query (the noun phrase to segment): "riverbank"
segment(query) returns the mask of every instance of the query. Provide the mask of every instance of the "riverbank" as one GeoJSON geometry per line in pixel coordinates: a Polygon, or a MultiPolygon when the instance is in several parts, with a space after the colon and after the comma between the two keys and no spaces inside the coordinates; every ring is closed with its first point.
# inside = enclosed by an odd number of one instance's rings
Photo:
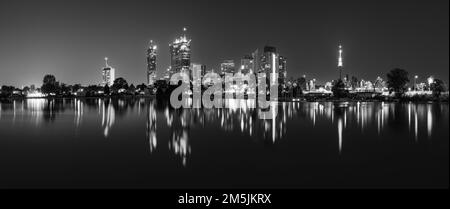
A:
{"type": "MultiPolygon", "coordinates": [[[[406,102],[424,103],[431,102],[437,102],[448,103],[448,96],[442,96],[438,98],[434,97],[401,97],[397,98],[393,97],[385,97],[363,98],[345,98],[323,97],[309,97],[301,96],[303,97],[287,98],[280,98],[276,101],[283,102],[401,102],[399,103],[406,102]]],[[[104,99],[108,98],[113,99],[130,99],[151,98],[161,100],[167,100],[170,98],[163,97],[159,97],[156,95],[117,95],[113,96],[97,96],[93,97],[71,96],[60,96],[38,97],[14,97],[0,98],[1,101],[14,100],[40,99],[104,99]]],[[[246,97],[245,100],[249,100],[246,97]]]]}

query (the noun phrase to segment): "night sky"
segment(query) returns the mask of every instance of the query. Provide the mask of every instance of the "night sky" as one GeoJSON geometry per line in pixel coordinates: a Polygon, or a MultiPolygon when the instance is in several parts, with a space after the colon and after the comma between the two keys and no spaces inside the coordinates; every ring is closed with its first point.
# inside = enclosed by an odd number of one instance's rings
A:
{"type": "Polygon", "coordinates": [[[101,80],[101,68],[104,64],[104,56],[110,57],[110,65],[116,68],[116,77],[120,76],[135,84],[145,82],[146,66],[145,52],[148,41],[152,38],[159,46],[158,62],[158,78],[169,65],[169,43],[182,33],[182,28],[187,27],[189,36],[192,40],[192,62],[206,64],[208,69],[217,69],[223,59],[234,59],[238,64],[241,57],[267,44],[276,46],[280,54],[288,58],[288,77],[298,77],[304,74],[309,78],[315,78],[321,83],[339,77],[336,68],[337,48],[340,42],[344,48],[344,73],[368,80],[374,80],[378,75],[383,76],[391,69],[397,67],[405,69],[412,75],[417,74],[422,79],[431,74],[448,82],[449,72],[449,0],[402,1],[392,0],[349,1],[345,0],[315,1],[253,0],[182,0],[152,0],[94,1],[90,0],[68,1],[0,0],[0,85],[14,85],[18,87],[32,84],[41,85],[44,74],[53,74],[63,83],[99,84],[101,80]]]}

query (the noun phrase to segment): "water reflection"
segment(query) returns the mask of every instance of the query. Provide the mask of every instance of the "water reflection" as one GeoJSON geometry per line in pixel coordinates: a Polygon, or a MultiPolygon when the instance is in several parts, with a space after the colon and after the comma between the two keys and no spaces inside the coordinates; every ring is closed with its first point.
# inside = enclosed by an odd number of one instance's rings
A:
{"type": "Polygon", "coordinates": [[[146,126],[147,130],[146,135],[148,140],[150,153],[151,153],[155,150],[157,145],[156,125],[156,118],[155,101],[153,100],[149,103],[148,107],[147,116],[147,122],[146,126]]]}
{"type": "MultiPolygon", "coordinates": [[[[153,99],[29,99],[26,100],[2,101],[0,105],[0,121],[16,124],[16,118],[21,117],[21,121],[29,121],[36,126],[45,123],[53,123],[62,114],[72,117],[76,128],[80,127],[86,120],[90,121],[94,120],[101,121],[101,132],[105,138],[109,138],[124,116],[128,116],[138,123],[146,124],[145,136],[148,143],[149,153],[153,153],[158,149],[162,149],[161,144],[168,144],[168,150],[182,165],[186,166],[194,148],[190,145],[194,139],[190,138],[194,132],[198,135],[203,131],[214,128],[219,128],[225,134],[229,132],[239,132],[247,138],[257,142],[264,142],[264,144],[275,145],[281,141],[290,133],[288,129],[326,130],[330,128],[334,129],[336,149],[339,153],[344,152],[345,138],[350,136],[348,130],[358,130],[362,133],[373,131],[381,137],[388,126],[397,129],[407,129],[410,133],[414,142],[418,144],[422,128],[428,139],[432,137],[436,118],[440,115],[448,116],[448,104],[382,103],[358,102],[354,103],[310,102],[282,102],[274,104],[279,108],[271,108],[272,114],[278,116],[273,120],[260,120],[255,100],[225,100],[227,108],[213,109],[173,109],[166,101],[157,101],[153,99]],[[169,136],[163,135],[164,130],[169,136]]],[[[301,140],[301,136],[294,136],[289,137],[301,140]]]]}
{"type": "Polygon", "coordinates": [[[105,99],[102,106],[102,122],[103,134],[106,138],[109,136],[110,130],[113,126],[115,121],[115,111],[114,107],[111,103],[110,99],[105,99]]]}

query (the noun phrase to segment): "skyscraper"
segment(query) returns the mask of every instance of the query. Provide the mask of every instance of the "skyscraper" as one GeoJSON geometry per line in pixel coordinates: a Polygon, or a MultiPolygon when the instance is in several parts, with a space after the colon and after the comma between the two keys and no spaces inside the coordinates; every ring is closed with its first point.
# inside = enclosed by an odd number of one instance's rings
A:
{"type": "MultiPolygon", "coordinates": [[[[175,73],[181,73],[179,72],[185,73],[190,77],[191,77],[189,69],[190,67],[191,51],[190,46],[191,40],[188,40],[188,39],[184,33],[183,35],[176,39],[173,43],[169,45],[170,49],[171,57],[171,76],[175,73]]],[[[187,28],[183,28],[183,32],[185,33],[187,28]]]]}
{"type": "Polygon", "coordinates": [[[226,74],[224,73],[235,73],[235,65],[234,60],[224,60],[220,65],[221,70],[220,71],[220,75],[222,76],[226,74]]]}
{"type": "Polygon", "coordinates": [[[284,56],[280,56],[278,57],[279,73],[278,80],[279,84],[285,84],[287,77],[287,60],[284,56]]]}
{"type": "Polygon", "coordinates": [[[201,65],[201,74],[202,78],[205,76],[207,72],[206,65],[201,65]]]}
{"type": "Polygon", "coordinates": [[[272,46],[265,46],[264,49],[264,53],[262,57],[261,56],[262,71],[265,72],[267,78],[270,78],[271,72],[272,74],[272,81],[275,82],[275,78],[279,72],[279,66],[278,61],[279,63],[278,55],[276,51],[276,48],[272,46]]]}
{"type": "Polygon", "coordinates": [[[254,60],[252,56],[248,55],[245,55],[241,60],[241,65],[239,71],[243,74],[245,75],[251,72],[254,72],[254,60]]]}
{"type": "Polygon", "coordinates": [[[105,57],[105,66],[102,70],[102,83],[103,87],[105,85],[112,86],[114,82],[115,78],[115,69],[108,65],[108,59],[109,58],[105,57]]]}
{"type": "Polygon", "coordinates": [[[194,85],[197,84],[201,85],[201,80],[204,75],[204,70],[206,70],[206,66],[204,65],[193,63],[191,65],[192,73],[192,77],[191,79],[194,85]],[[195,78],[197,79],[194,79],[195,78]]]}
{"type": "Polygon", "coordinates": [[[343,62],[343,58],[342,56],[343,52],[342,45],[339,45],[339,52],[338,50],[339,54],[338,61],[339,79],[342,79],[343,62]]]}
{"type": "Polygon", "coordinates": [[[249,73],[257,73],[259,72],[261,67],[260,64],[259,49],[257,49],[252,53],[253,63],[253,71],[249,73]]]}
{"type": "Polygon", "coordinates": [[[156,80],[156,67],[157,51],[157,47],[153,42],[151,39],[147,50],[147,85],[154,85],[154,83],[156,80]]]}

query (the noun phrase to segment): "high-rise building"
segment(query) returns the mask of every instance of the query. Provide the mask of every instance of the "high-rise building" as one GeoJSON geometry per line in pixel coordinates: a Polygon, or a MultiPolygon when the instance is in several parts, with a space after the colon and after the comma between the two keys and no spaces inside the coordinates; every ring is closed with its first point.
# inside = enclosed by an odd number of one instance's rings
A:
{"type": "Polygon", "coordinates": [[[164,73],[163,78],[163,80],[170,81],[170,77],[172,72],[171,67],[172,66],[169,66],[164,73]]]}
{"type": "Polygon", "coordinates": [[[253,71],[249,72],[252,73],[256,73],[260,72],[260,68],[261,68],[260,64],[259,49],[257,49],[252,53],[253,63],[253,71]]]}
{"type": "Polygon", "coordinates": [[[108,59],[109,58],[105,57],[105,66],[106,67],[102,68],[102,85],[105,85],[112,86],[114,82],[115,76],[115,69],[108,65],[108,59]]]}
{"type": "Polygon", "coordinates": [[[224,73],[235,73],[235,65],[234,60],[224,60],[220,65],[221,70],[220,71],[220,75],[222,76],[226,74],[224,73]]]}
{"type": "Polygon", "coordinates": [[[343,62],[343,56],[342,58],[343,52],[342,45],[339,45],[339,51],[338,51],[339,53],[338,62],[339,78],[342,79],[343,62]]]}
{"type": "MultiPolygon", "coordinates": [[[[190,77],[191,77],[189,69],[190,67],[191,51],[190,46],[191,40],[189,40],[186,36],[186,34],[183,34],[183,35],[176,39],[173,43],[169,45],[170,49],[171,57],[171,76],[175,73],[185,73],[190,77]]],[[[183,32],[185,33],[187,28],[183,28],[183,32]]]]}
{"type": "Polygon", "coordinates": [[[240,72],[245,75],[251,72],[254,72],[254,60],[252,56],[248,55],[245,55],[241,60],[241,65],[239,71],[240,72]]]}
{"type": "Polygon", "coordinates": [[[278,57],[279,73],[278,77],[279,83],[280,84],[284,84],[286,83],[287,75],[287,61],[286,57],[282,56],[280,56],[278,57]]]}
{"type": "Polygon", "coordinates": [[[202,79],[207,73],[206,65],[201,65],[201,73],[202,79]]]}
{"type": "Polygon", "coordinates": [[[153,42],[151,39],[147,50],[147,85],[153,85],[156,80],[156,74],[157,70],[156,66],[157,52],[157,47],[153,42]]]}
{"type": "Polygon", "coordinates": [[[264,53],[262,57],[261,56],[262,71],[265,72],[267,78],[269,78],[272,73],[272,81],[275,82],[275,78],[279,72],[279,66],[278,62],[279,62],[278,56],[279,56],[276,51],[276,48],[271,46],[265,46],[264,49],[264,53]]]}

